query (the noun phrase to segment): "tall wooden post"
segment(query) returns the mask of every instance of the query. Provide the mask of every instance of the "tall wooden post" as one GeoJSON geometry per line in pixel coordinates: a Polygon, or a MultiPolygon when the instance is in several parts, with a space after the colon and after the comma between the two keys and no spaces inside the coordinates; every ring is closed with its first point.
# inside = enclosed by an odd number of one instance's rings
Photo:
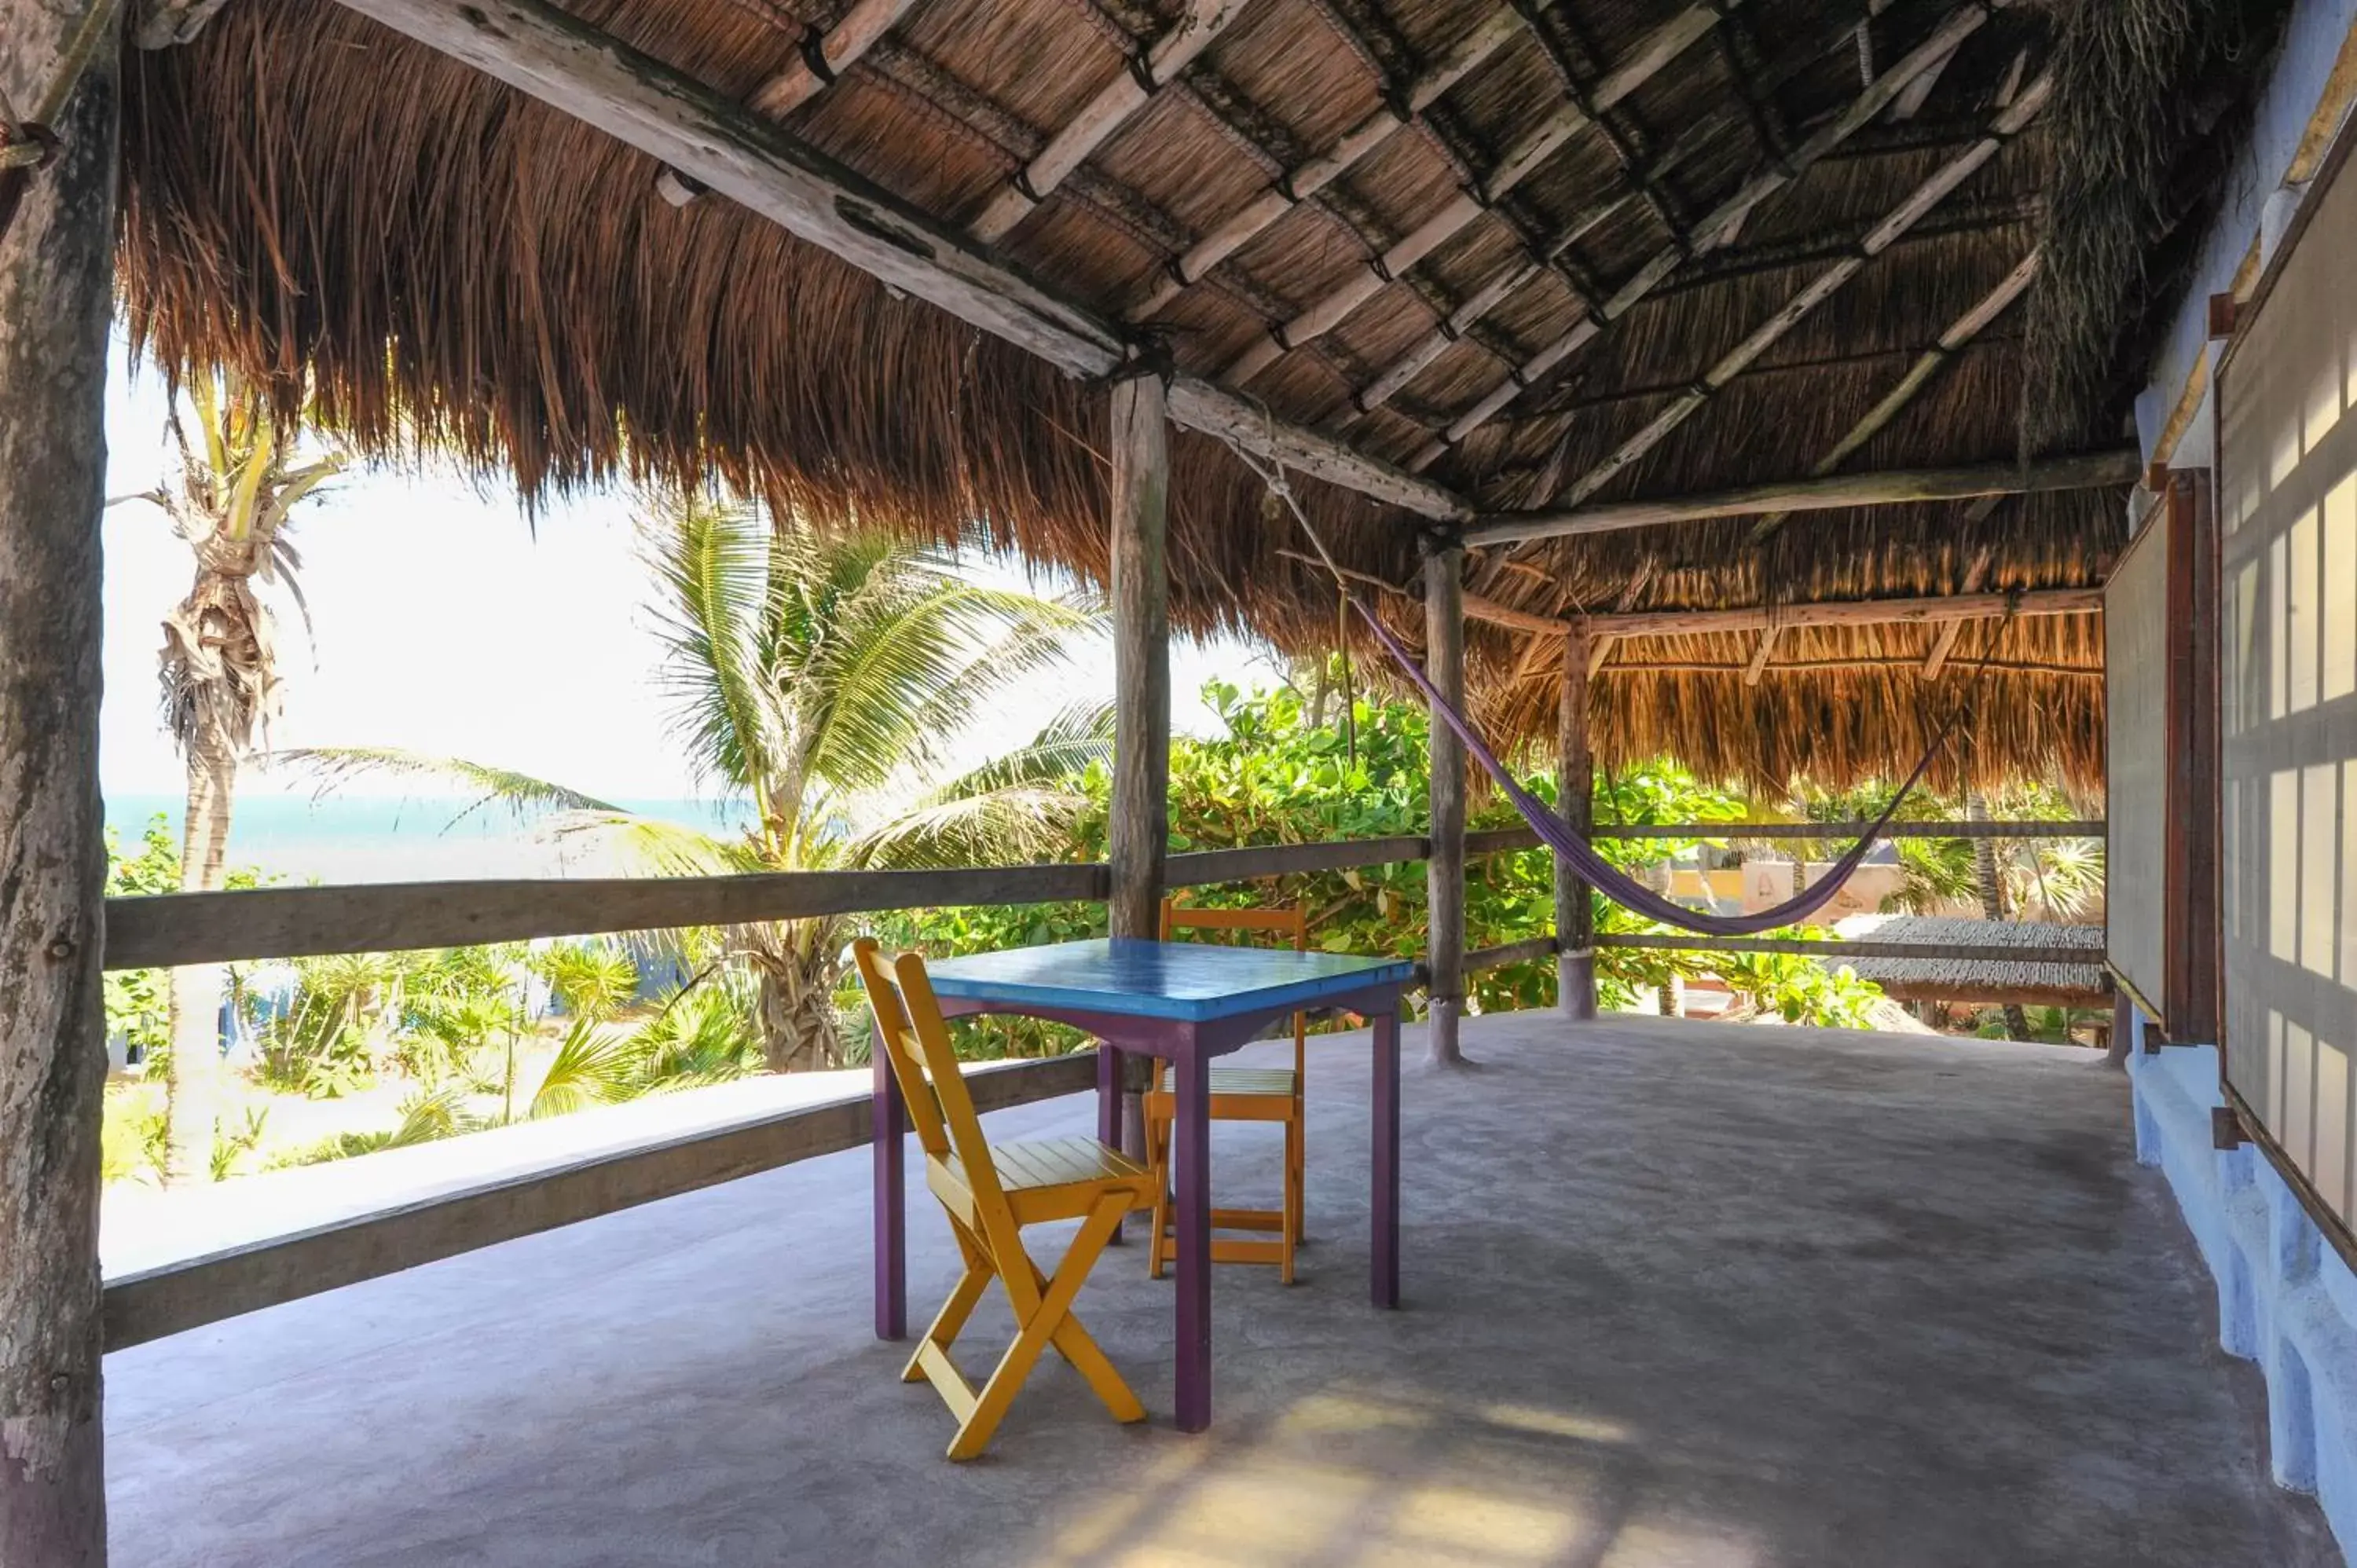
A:
{"type": "MultiPolygon", "coordinates": [[[[1462,1062],[1458,1034],[1464,1002],[1466,753],[1436,703],[1431,712],[1429,750],[1430,855],[1427,862],[1429,1002],[1428,1059],[1437,1066],[1462,1062]]],[[[1448,703],[1462,712],[1465,690],[1462,588],[1463,548],[1453,544],[1427,549],[1424,565],[1427,676],[1448,703]]]]}
{"type": "MultiPolygon", "coordinates": [[[[1572,832],[1586,840],[1593,827],[1593,765],[1589,739],[1589,690],[1592,639],[1582,625],[1577,623],[1565,638],[1558,724],[1558,812],[1572,832]]],[[[1555,865],[1555,927],[1558,943],[1558,1006],[1564,1016],[1592,1020],[1597,1015],[1594,957],[1593,911],[1589,885],[1559,855],[1555,865]]]]}
{"type": "Polygon", "coordinates": [[[1157,936],[1168,836],[1168,800],[1170,707],[1167,564],[1168,445],[1164,384],[1153,376],[1116,381],[1111,392],[1112,590],[1114,630],[1115,749],[1108,844],[1111,873],[1110,932],[1116,937],[1157,936]]]}
{"type": "MultiPolygon", "coordinates": [[[[1112,584],[1114,632],[1115,725],[1114,775],[1108,829],[1109,931],[1113,937],[1153,939],[1158,932],[1167,851],[1170,712],[1167,559],[1168,433],[1165,382],[1148,374],[1115,382],[1110,395],[1112,584]]],[[[1144,1155],[1144,1132],[1139,1097],[1146,1064],[1139,1061],[1122,1074],[1120,1143],[1135,1155],[1144,1155]]]]}
{"type": "MultiPolygon", "coordinates": [[[[0,245],[0,1564],[99,1568],[105,1557],[101,1404],[101,1292],[97,1251],[101,1108],[106,1066],[102,988],[104,862],[97,747],[101,677],[101,537],[105,453],[102,426],[116,176],[117,66],[110,39],[50,128],[61,145],[54,163],[29,174],[13,224],[0,245]]],[[[0,84],[17,113],[29,113],[51,87],[61,50],[83,8],[33,0],[0,0],[0,84]]]]}

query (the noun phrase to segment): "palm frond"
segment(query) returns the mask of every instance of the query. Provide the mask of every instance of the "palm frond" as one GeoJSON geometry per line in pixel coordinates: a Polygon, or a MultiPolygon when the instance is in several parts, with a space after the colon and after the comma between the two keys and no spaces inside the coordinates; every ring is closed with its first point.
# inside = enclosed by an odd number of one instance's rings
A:
{"type": "Polygon", "coordinates": [[[633,1033],[584,1016],[573,1024],[533,1095],[526,1119],[536,1120],[570,1113],[591,1105],[613,1103],[629,1099],[637,1090],[641,1050],[633,1033]]]}
{"type": "Polygon", "coordinates": [[[748,503],[722,503],[704,495],[679,498],[641,521],[644,553],[668,600],[657,625],[665,650],[662,677],[674,702],[673,725],[700,772],[736,784],[752,786],[774,768],[781,740],[761,654],[771,592],[771,544],[758,510],[748,503]]]}
{"type": "Polygon", "coordinates": [[[316,795],[323,796],[359,778],[377,776],[408,779],[433,779],[480,792],[480,797],[453,817],[445,831],[489,805],[505,805],[522,821],[534,813],[553,811],[621,813],[623,809],[561,784],[471,760],[395,748],[347,746],[292,748],[269,754],[268,763],[288,765],[313,776],[316,795]]]}

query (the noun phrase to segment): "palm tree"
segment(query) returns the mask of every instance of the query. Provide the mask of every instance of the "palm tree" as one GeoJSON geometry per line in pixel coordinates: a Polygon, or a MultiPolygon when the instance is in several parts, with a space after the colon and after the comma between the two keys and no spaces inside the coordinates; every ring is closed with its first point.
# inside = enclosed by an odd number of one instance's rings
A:
{"type": "MultiPolygon", "coordinates": [[[[221,888],[240,766],[280,711],[280,686],[273,617],[255,594],[254,583],[284,582],[300,609],[305,607],[293,575],[300,559],[285,534],[294,509],[345,466],[340,448],[300,461],[296,430],[281,424],[264,394],[233,375],[199,377],[185,384],[187,409],[176,409],[169,425],[180,456],[178,480],[136,497],[161,507],[194,556],[195,578],[188,596],[164,618],[159,672],[164,721],[186,761],[186,793],[181,867],[182,891],[209,891],[221,888]]],[[[172,971],[167,1183],[210,1179],[218,1099],[223,971],[214,966],[188,966],[172,971]]]]}
{"type": "MultiPolygon", "coordinates": [[[[1064,659],[1071,640],[1100,624],[1090,608],[976,583],[942,556],[870,534],[832,532],[753,505],[692,494],[662,504],[641,524],[647,557],[662,588],[662,679],[673,700],[673,732],[700,777],[752,804],[755,824],[739,837],[720,837],[644,817],[564,786],[474,762],[374,749],[290,753],[333,781],[360,771],[457,779],[489,802],[559,810],[551,826],[563,836],[594,835],[636,869],[667,875],[849,867],[935,866],[1064,853],[1085,802],[1071,780],[1090,760],[1110,754],[1108,721],[1101,712],[1067,712],[1027,746],[948,779],[948,744],[987,712],[991,701],[1064,659]]],[[[750,923],[726,932],[727,954],[751,970],[766,1058],[773,1071],[838,1065],[844,1059],[833,1006],[848,935],[840,918],[750,923]]]]}

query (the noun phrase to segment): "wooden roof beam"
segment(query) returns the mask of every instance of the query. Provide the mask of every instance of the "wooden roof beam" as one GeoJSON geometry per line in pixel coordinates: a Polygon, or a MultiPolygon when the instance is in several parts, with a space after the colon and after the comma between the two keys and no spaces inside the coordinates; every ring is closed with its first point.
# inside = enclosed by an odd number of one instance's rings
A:
{"type": "MultiPolygon", "coordinates": [[[[683,74],[541,0],[339,0],[349,7],[615,136],[877,278],[1027,350],[1076,377],[1103,377],[1132,360],[1133,349],[1114,325],[1041,287],[979,245],[784,130],[683,74]]],[[[1172,379],[1168,402],[1171,419],[1295,470],[1430,518],[1463,521],[1473,510],[1462,498],[1317,432],[1278,420],[1261,404],[1195,376],[1172,379]]]]}
{"type": "Polygon", "coordinates": [[[1626,638],[1711,635],[1764,630],[1920,625],[2085,613],[2102,608],[2103,592],[2100,586],[1865,600],[1813,602],[1717,609],[1681,609],[1604,613],[1567,618],[1544,617],[1512,608],[1478,596],[1464,596],[1466,616],[1539,635],[1560,636],[1576,630],[1590,637],[1626,638]]]}
{"type": "Polygon", "coordinates": [[[1416,453],[1406,466],[1413,471],[1424,470],[1500,412],[1678,272],[1692,255],[1709,249],[1731,234],[1756,207],[1795,180],[1821,157],[1875,118],[1910,81],[1989,20],[2004,0],[1974,0],[1948,16],[1928,39],[1867,86],[1842,114],[1817,130],[1782,162],[1764,164],[1741,188],[1695,226],[1700,243],[1695,252],[1666,245],[1641,267],[1598,308],[1588,311],[1562,336],[1519,366],[1510,368],[1509,378],[1416,453]]]}
{"type": "Polygon", "coordinates": [[[1506,43],[1523,25],[1513,6],[1501,6],[1406,87],[1404,92],[1352,126],[1327,151],[1295,166],[1199,239],[1170,263],[1164,275],[1124,311],[1132,322],[1150,319],[1230,255],[1304,201],[1309,200],[1378,149],[1506,43]]]}
{"type": "MultiPolygon", "coordinates": [[[[1242,384],[1286,352],[1330,330],[1388,284],[1475,220],[1569,141],[1593,117],[1635,91],[1717,24],[1719,6],[1697,2],[1653,31],[1598,83],[1587,101],[1570,99],[1510,147],[1478,191],[1463,189],[1444,207],[1376,257],[1370,258],[1356,275],[1281,325],[1231,363],[1221,379],[1242,384]]],[[[1730,7],[1742,0],[1718,0],[1730,7]]]]}
{"type": "Polygon", "coordinates": [[[1869,231],[1857,252],[1818,273],[1765,321],[1703,372],[1695,388],[1674,399],[1649,423],[1567,488],[1561,500],[1573,507],[1588,499],[1658,445],[1716,396],[1748,366],[1807,317],[1821,304],[1860,274],[1878,255],[1989,159],[2040,111],[2050,93],[2054,77],[2043,72],[2023,95],[1996,117],[1987,136],[1944,163],[1869,231]]]}
{"type": "Polygon", "coordinates": [[[2040,460],[2027,466],[1996,463],[1948,468],[1867,472],[1797,479],[1714,492],[1527,512],[1487,513],[1463,534],[1469,549],[1514,543],[1534,539],[1577,536],[1775,511],[1805,511],[2127,486],[2143,473],[2138,450],[2126,447],[2040,460]]]}
{"type": "MultiPolygon", "coordinates": [[[[745,102],[755,113],[780,121],[829,85],[880,39],[912,6],[916,0],[856,0],[831,28],[812,27],[804,36],[798,59],[754,91],[745,102]]],[[[684,208],[705,193],[700,184],[667,166],[656,176],[656,188],[672,205],[684,208]]]]}
{"type": "Polygon", "coordinates": [[[1589,634],[1608,634],[1619,638],[1698,635],[1763,630],[1771,626],[1788,629],[1921,625],[2084,613],[2103,607],[2100,586],[1873,600],[1805,603],[1730,609],[1661,610],[1586,617],[1589,634]]]}
{"type": "Polygon", "coordinates": [[[999,189],[969,229],[977,238],[993,244],[1002,240],[1043,202],[1059,184],[1151,101],[1155,93],[1177,76],[1242,13],[1248,0],[1189,0],[1178,20],[1142,50],[999,189]]]}

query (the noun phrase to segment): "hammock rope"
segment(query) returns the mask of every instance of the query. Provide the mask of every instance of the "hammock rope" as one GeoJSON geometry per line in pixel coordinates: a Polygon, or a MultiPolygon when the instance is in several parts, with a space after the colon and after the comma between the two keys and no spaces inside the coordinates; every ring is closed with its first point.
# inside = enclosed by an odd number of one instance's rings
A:
{"type": "Polygon", "coordinates": [[[1356,595],[1277,466],[1265,465],[1230,440],[1234,454],[1285,504],[1334,579],[1340,593],[1438,716],[1501,790],[1544,844],[1570,865],[1585,881],[1613,902],[1658,923],[1705,935],[1746,936],[1796,923],[1826,906],[1860,865],[1954,733],[1959,720],[1978,704],[1972,700],[1989,663],[1986,654],[1969,696],[1939,729],[1896,793],[1867,830],[1814,884],[1780,905],[1749,914],[1720,917],[1677,904],[1627,875],[1521,784],[1472,726],[1467,716],[1436,687],[1407,649],[1356,595]]]}

